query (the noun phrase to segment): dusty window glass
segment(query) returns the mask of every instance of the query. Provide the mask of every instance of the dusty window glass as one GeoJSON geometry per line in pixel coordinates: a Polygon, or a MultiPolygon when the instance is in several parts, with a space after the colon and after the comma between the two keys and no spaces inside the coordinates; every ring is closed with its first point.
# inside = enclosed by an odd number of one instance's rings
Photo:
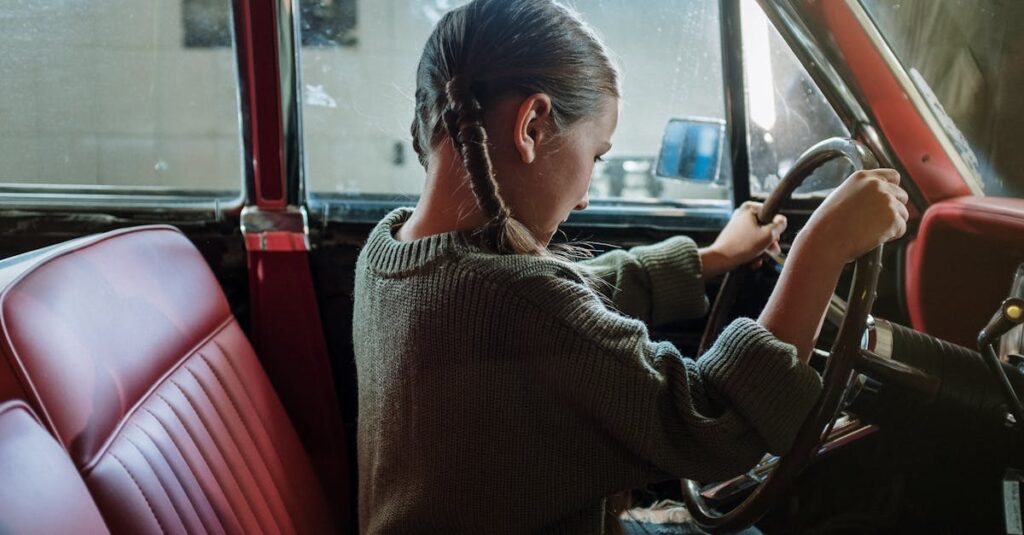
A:
{"type": "MultiPolygon", "coordinates": [[[[748,138],[752,196],[763,197],[770,193],[801,154],[815,143],[830,137],[849,137],[849,132],[782,37],[770,22],[754,0],[744,0],[741,4],[741,21],[747,94],[748,138]]],[[[795,192],[799,195],[824,195],[836,187],[853,169],[845,160],[835,160],[820,167],[795,192]]]]}
{"type": "Polygon", "coordinates": [[[0,3],[0,77],[3,81],[0,108],[0,187],[15,185],[55,186],[76,191],[188,191],[238,194],[242,181],[242,155],[239,112],[237,62],[231,37],[229,0],[91,1],[35,0],[0,3]]]}
{"type": "MultiPolygon", "coordinates": [[[[351,197],[416,198],[423,187],[424,173],[412,149],[409,128],[412,119],[415,67],[431,29],[446,11],[466,2],[459,0],[365,0],[357,2],[357,44],[346,47],[303,47],[300,53],[302,86],[304,142],[307,187],[312,193],[351,197]]],[[[656,0],[639,9],[635,0],[577,0],[570,3],[606,42],[622,72],[623,97],[619,125],[605,163],[596,167],[591,200],[612,198],[681,200],[688,199],[729,199],[729,188],[657,178],[653,172],[665,129],[671,118],[701,117],[722,120],[724,113],[717,2],[702,0],[656,0]]],[[[302,42],[316,41],[311,25],[301,21],[302,42]]]]}
{"type": "Polygon", "coordinates": [[[907,0],[897,1],[862,0],[862,4],[949,136],[952,143],[979,175],[986,194],[1024,197],[1024,152],[1018,148],[1020,127],[1024,122],[1024,101],[1020,97],[1024,81],[1024,2],[1017,0],[907,0]]]}

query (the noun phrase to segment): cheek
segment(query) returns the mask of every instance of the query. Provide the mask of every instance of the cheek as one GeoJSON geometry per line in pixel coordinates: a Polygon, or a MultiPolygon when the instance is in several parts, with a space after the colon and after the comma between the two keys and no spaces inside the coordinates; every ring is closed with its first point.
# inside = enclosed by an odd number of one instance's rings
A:
{"type": "Polygon", "coordinates": [[[576,190],[582,197],[589,189],[592,178],[595,162],[589,158],[582,163],[576,171],[576,190]]]}

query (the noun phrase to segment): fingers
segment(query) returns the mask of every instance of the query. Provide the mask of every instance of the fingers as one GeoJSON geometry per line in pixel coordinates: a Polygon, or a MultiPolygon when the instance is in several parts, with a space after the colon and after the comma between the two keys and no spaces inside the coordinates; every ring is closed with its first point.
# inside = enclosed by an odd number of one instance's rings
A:
{"type": "Polygon", "coordinates": [[[909,211],[906,205],[909,201],[909,194],[899,186],[900,182],[900,176],[898,172],[892,169],[877,169],[865,173],[869,176],[874,177],[880,181],[879,189],[890,196],[890,208],[894,216],[886,241],[897,239],[906,234],[909,217],[909,211]]]}
{"type": "Polygon", "coordinates": [[[907,192],[903,189],[895,185],[889,186],[890,194],[898,200],[901,204],[906,205],[909,201],[909,196],[907,192]]]}
{"type": "Polygon", "coordinates": [[[901,202],[894,203],[894,209],[898,215],[903,221],[907,221],[909,218],[909,211],[905,204],[901,202]]]}
{"type": "Polygon", "coordinates": [[[892,169],[881,168],[870,171],[862,171],[865,175],[875,177],[887,186],[886,190],[902,204],[909,202],[909,196],[906,191],[898,186],[901,182],[901,178],[898,172],[892,169]]]}
{"type": "Polygon", "coordinates": [[[773,239],[778,240],[779,238],[786,229],[788,225],[788,221],[786,217],[781,214],[777,214],[773,219],[772,223],[771,223],[773,239]]]}
{"type": "Polygon", "coordinates": [[[870,171],[869,173],[891,184],[899,186],[900,182],[900,175],[895,169],[880,168],[870,171]]]}
{"type": "Polygon", "coordinates": [[[898,239],[904,236],[907,230],[907,220],[901,217],[896,219],[894,226],[894,231],[893,235],[888,240],[893,240],[898,239]]]}

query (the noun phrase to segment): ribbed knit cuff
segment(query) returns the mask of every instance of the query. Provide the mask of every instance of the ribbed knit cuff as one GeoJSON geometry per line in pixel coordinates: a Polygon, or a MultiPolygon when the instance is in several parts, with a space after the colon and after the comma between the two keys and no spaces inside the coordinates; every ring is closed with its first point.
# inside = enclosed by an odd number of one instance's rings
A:
{"type": "Polygon", "coordinates": [[[727,327],[712,347],[697,363],[702,375],[715,393],[752,425],[775,455],[787,452],[800,427],[821,391],[821,379],[815,370],[797,360],[794,346],[780,341],[770,332],[752,320],[741,317],[727,327]]]}
{"type": "Polygon", "coordinates": [[[708,312],[708,302],[702,277],[702,268],[697,245],[690,238],[679,236],[651,245],[634,247],[630,252],[634,254],[647,271],[651,280],[651,325],[661,325],[681,320],[701,317],[708,312]]]}

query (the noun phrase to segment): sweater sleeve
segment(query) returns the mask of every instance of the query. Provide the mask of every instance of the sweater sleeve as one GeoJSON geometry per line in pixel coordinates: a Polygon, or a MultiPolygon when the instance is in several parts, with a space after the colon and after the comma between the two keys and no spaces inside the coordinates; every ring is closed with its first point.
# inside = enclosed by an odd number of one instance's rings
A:
{"type": "Polygon", "coordinates": [[[702,269],[697,246],[690,238],[679,236],[652,245],[638,246],[628,250],[615,250],[579,263],[584,270],[599,280],[595,289],[609,299],[620,312],[655,326],[703,316],[707,313],[708,303],[702,278],[702,269]]]}
{"type": "Polygon", "coordinates": [[[708,482],[734,476],[752,467],[766,451],[777,454],[786,452],[821,390],[821,379],[813,369],[797,360],[794,346],[781,342],[753,320],[742,318],[731,323],[705,355],[696,361],[683,357],[672,343],[651,341],[643,324],[604,309],[592,302],[577,299],[570,312],[553,306],[551,312],[562,317],[563,336],[586,341],[590,348],[590,357],[550,361],[543,372],[552,388],[559,388],[566,406],[574,407],[584,421],[598,422],[611,440],[650,466],[652,476],[687,477],[708,482]]]}

